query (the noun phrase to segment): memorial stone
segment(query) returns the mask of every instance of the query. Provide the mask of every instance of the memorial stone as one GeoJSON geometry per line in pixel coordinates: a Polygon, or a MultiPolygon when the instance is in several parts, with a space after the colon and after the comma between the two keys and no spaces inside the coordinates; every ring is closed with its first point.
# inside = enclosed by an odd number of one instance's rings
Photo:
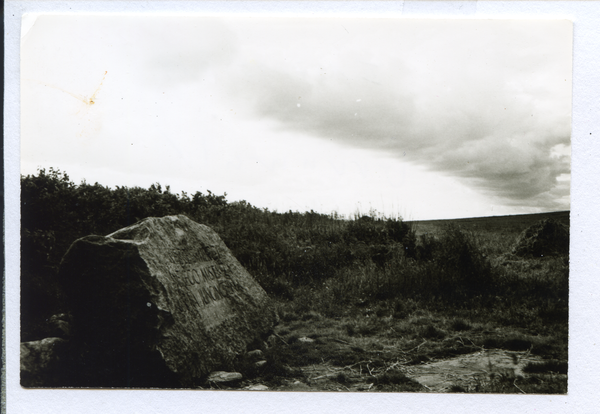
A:
{"type": "Polygon", "coordinates": [[[63,259],[59,273],[60,281],[66,292],[73,319],[72,339],[80,344],[80,361],[74,386],[127,387],[170,387],[188,383],[232,362],[236,356],[245,352],[248,345],[271,331],[277,317],[271,302],[263,289],[240,264],[213,230],[182,215],[146,219],[106,236],[89,236],[75,241],[63,259]]]}

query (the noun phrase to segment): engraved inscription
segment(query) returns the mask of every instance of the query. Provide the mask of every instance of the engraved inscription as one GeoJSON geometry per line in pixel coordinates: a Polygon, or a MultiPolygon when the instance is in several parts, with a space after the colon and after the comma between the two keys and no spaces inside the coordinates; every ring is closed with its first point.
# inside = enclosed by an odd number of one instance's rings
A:
{"type": "Polygon", "coordinates": [[[191,264],[184,266],[178,280],[183,286],[204,285],[213,283],[222,275],[222,271],[218,265],[212,261],[208,262],[203,262],[191,264]]]}
{"type": "Polygon", "coordinates": [[[198,304],[202,307],[209,305],[214,302],[222,300],[235,294],[235,286],[234,282],[224,276],[224,268],[213,261],[187,263],[175,269],[171,268],[171,272],[177,273],[174,279],[180,288],[188,289],[198,304]]]}

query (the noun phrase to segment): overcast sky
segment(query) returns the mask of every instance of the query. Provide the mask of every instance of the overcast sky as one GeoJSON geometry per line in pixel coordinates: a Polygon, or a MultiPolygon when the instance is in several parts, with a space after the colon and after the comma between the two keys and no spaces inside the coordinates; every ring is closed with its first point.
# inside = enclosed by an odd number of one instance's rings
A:
{"type": "Polygon", "coordinates": [[[170,185],[173,191],[227,193],[229,201],[246,200],[256,206],[281,211],[292,210],[365,214],[372,210],[409,219],[453,218],[566,210],[570,208],[570,164],[572,23],[564,20],[420,20],[400,19],[135,17],[56,15],[25,19],[21,67],[22,80],[21,173],[34,175],[38,168],[56,167],[68,173],[73,181],[128,186],[170,185]]]}

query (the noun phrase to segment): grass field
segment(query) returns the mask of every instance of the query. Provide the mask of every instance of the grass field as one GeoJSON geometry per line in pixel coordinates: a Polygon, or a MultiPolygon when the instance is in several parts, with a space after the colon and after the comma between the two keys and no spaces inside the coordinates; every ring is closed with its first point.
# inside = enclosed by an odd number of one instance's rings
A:
{"type": "MultiPolygon", "coordinates": [[[[276,329],[278,339],[268,351],[272,362],[256,380],[278,389],[294,389],[294,383],[306,384],[310,389],[348,391],[430,391],[427,387],[411,379],[410,373],[415,367],[478,352],[485,358],[485,351],[504,350],[516,359],[534,356],[536,360],[525,365],[518,375],[513,371],[497,373],[491,361],[489,369],[475,369],[470,382],[462,381],[460,385],[450,383],[442,392],[529,393],[567,393],[568,317],[568,257],[522,258],[510,254],[511,248],[521,231],[549,215],[528,215],[450,221],[418,222],[417,233],[440,237],[456,237],[456,228],[449,233],[445,226],[458,224],[489,264],[492,281],[489,290],[464,294],[442,291],[454,289],[451,284],[439,289],[434,287],[441,282],[427,271],[436,271],[417,261],[400,258],[381,268],[374,265],[357,267],[315,286],[306,286],[294,289],[290,300],[279,300],[282,321],[276,329]]],[[[568,212],[549,216],[568,223],[568,212]]]]}
{"type": "Polygon", "coordinates": [[[41,170],[37,176],[21,177],[21,341],[35,341],[50,336],[46,321],[56,314],[68,312],[55,276],[63,255],[75,239],[91,234],[109,234],[147,217],[183,214],[214,229],[241,263],[275,301],[281,319],[264,350],[266,363],[259,368],[241,359],[221,368],[240,370],[245,377],[236,389],[259,384],[275,390],[300,390],[537,393],[561,394],[567,391],[569,291],[569,256],[566,250],[548,255],[516,255],[512,250],[521,232],[546,218],[569,226],[569,212],[452,220],[402,222],[400,218],[362,216],[349,219],[309,212],[273,212],[213,194],[175,194],[157,184],[147,189],[120,187],[116,189],[84,183],[75,186],[63,172],[41,170]],[[459,359],[474,369],[471,375],[453,373],[443,367],[459,359]],[[422,379],[434,370],[439,378],[445,372],[445,385],[433,385],[422,379]],[[506,367],[506,357],[515,363],[506,367]]]}

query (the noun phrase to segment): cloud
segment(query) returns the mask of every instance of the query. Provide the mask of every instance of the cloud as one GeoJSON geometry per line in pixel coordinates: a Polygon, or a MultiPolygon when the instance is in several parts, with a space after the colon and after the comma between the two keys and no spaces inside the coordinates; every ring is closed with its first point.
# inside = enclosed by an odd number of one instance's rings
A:
{"type": "Polygon", "coordinates": [[[481,22],[467,30],[454,26],[445,32],[435,32],[419,44],[376,51],[367,46],[341,49],[338,44],[327,51],[336,58],[328,58],[326,46],[317,56],[306,58],[303,64],[287,65],[265,59],[262,64],[238,62],[237,70],[229,73],[231,90],[251,105],[256,116],[276,121],[280,129],[298,131],[350,146],[382,152],[455,177],[506,205],[537,207],[544,209],[568,208],[569,181],[557,181],[570,173],[570,155],[556,156],[556,148],[570,148],[571,62],[570,27],[562,23],[527,26],[533,22],[513,22],[487,24],[481,22]]]}
{"type": "Polygon", "coordinates": [[[295,200],[308,200],[315,205],[354,205],[357,201],[407,205],[415,199],[413,210],[432,217],[488,214],[489,208],[502,212],[569,209],[570,179],[570,27],[551,22],[366,19],[216,19],[151,17],[45,16],[35,23],[22,50],[22,165],[79,166],[84,171],[109,167],[123,175],[184,182],[192,188],[200,182],[266,205],[283,193],[295,200]],[[72,95],[91,96],[107,70],[106,78],[92,108],[86,108],[72,95]]]}

